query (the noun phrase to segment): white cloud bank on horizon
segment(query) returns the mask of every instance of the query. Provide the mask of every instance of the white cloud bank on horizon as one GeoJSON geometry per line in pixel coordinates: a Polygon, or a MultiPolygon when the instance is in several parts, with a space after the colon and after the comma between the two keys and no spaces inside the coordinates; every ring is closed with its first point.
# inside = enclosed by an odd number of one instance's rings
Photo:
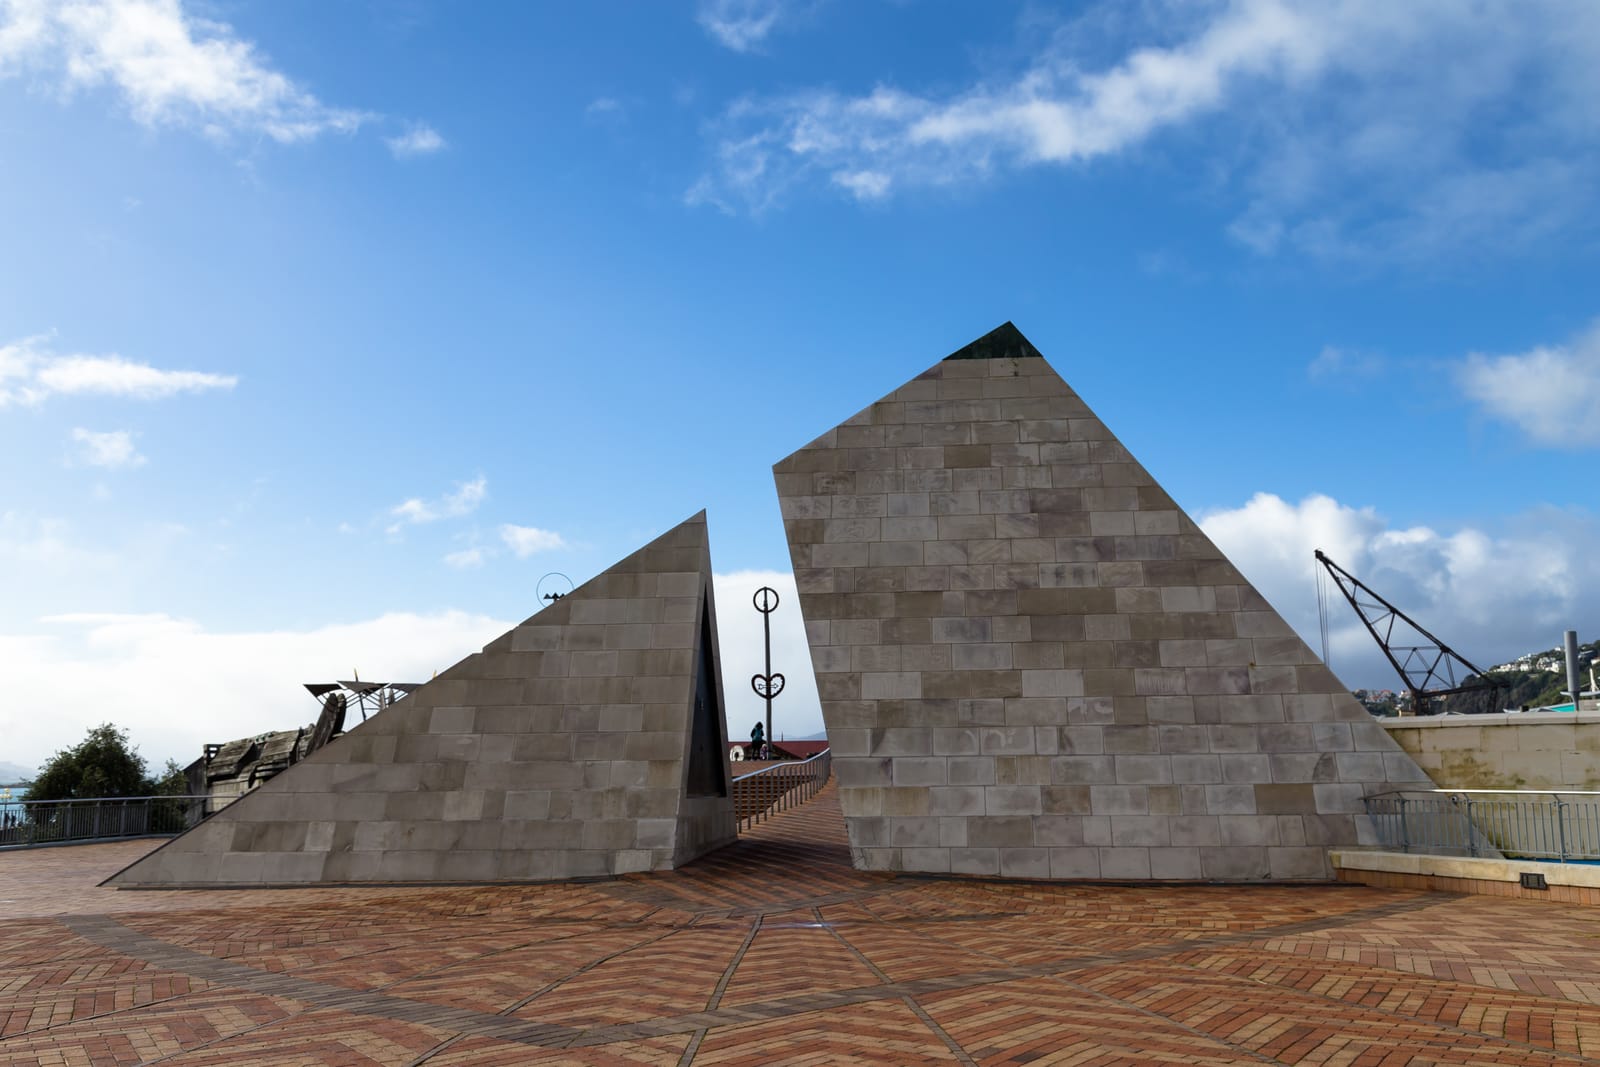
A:
{"type": "Polygon", "coordinates": [[[1491,417],[1514,425],[1537,445],[1571,448],[1600,445],[1600,319],[1567,344],[1536,346],[1526,352],[1506,355],[1470,354],[1456,369],[1456,381],[1463,393],[1491,417]]]}
{"type": "Polygon", "coordinates": [[[714,159],[687,198],[731,211],[770,209],[798,187],[835,187],[860,200],[880,200],[904,189],[957,187],[1037,165],[1077,166],[1138,151],[1159,135],[1221,116],[1236,122],[1205,181],[1228,189],[1244,203],[1229,233],[1261,255],[1287,245],[1323,255],[1350,255],[1373,243],[1406,257],[1462,242],[1534,240],[1583,217],[1597,163],[1589,102],[1600,90],[1600,8],[1586,0],[1557,0],[1535,5],[1496,0],[1466,5],[1453,0],[1239,0],[1202,6],[1158,2],[1137,8],[1102,5],[1063,25],[1025,56],[952,90],[925,92],[883,83],[858,93],[826,88],[738,99],[710,128],[714,159]],[[1358,199],[1334,195],[1353,182],[1365,191],[1358,199]]]}
{"type": "Polygon", "coordinates": [[[779,606],[772,616],[772,668],[785,676],[785,689],[773,701],[773,736],[794,739],[822,732],[823,726],[819,698],[792,573],[768,570],[746,570],[713,575],[726,707],[730,741],[748,740],[751,724],[765,717],[765,702],[752,690],[751,677],[764,671],[762,619],[751,601],[756,591],[766,585],[779,593],[779,606]]]}
{"type": "MultiPolygon", "coordinates": [[[[1592,515],[1548,509],[1513,518],[1502,533],[1467,527],[1446,533],[1423,526],[1396,529],[1371,508],[1355,508],[1316,493],[1295,504],[1269,493],[1258,493],[1240,508],[1215,510],[1196,517],[1203,529],[1313,649],[1321,653],[1313,551],[1317,548],[1481,668],[1486,668],[1528,652],[1558,646],[1564,629],[1577,628],[1585,641],[1594,639],[1600,626],[1600,526],[1592,515]]],[[[1332,589],[1329,601],[1331,667],[1351,687],[1399,688],[1401,682],[1344,598],[1332,589]]]]}
{"type": "MultiPolygon", "coordinates": [[[[329,133],[350,134],[383,116],[356,109],[330,106],[273,66],[252,42],[241,38],[229,24],[195,15],[179,0],[0,0],[0,77],[28,75],[62,95],[108,87],[117,94],[135,122],[150,127],[188,128],[216,141],[234,134],[263,135],[281,144],[305,142],[329,133]]],[[[443,139],[427,126],[418,125],[388,143],[397,156],[424,154],[443,147],[443,139]]]]}
{"type": "Polygon", "coordinates": [[[106,395],[148,400],[184,393],[231,389],[239,382],[237,376],[185,370],[164,370],[117,355],[57,354],[50,349],[48,336],[35,336],[0,345],[0,409],[10,405],[37,406],[53,395],[106,395]]]}
{"type": "MultiPolygon", "coordinates": [[[[7,698],[0,712],[0,759],[37,767],[54,752],[77,743],[89,729],[107,720],[125,728],[154,768],[170,757],[185,764],[198,757],[204,744],[305,725],[315,719],[318,708],[300,685],[359,675],[368,680],[425,681],[517,624],[461,610],[434,614],[393,613],[369,620],[330,624],[305,630],[225,631],[164,614],[79,613],[46,617],[27,635],[0,635],[0,662],[7,663],[7,698]]],[[[763,583],[778,589],[783,601],[774,617],[774,667],[787,675],[788,688],[775,702],[775,730],[790,737],[821,731],[820,711],[791,575],[759,570],[714,576],[730,739],[744,738],[764,707],[748,682],[763,660],[760,620],[749,599],[763,583]]]]}
{"type": "Polygon", "coordinates": [[[225,632],[163,614],[72,614],[42,618],[31,635],[0,635],[0,661],[8,664],[8,695],[0,715],[1,759],[37,767],[56,751],[77,743],[92,726],[108,721],[125,728],[153,768],[172,758],[185,765],[201,754],[203,744],[302,726],[315,720],[318,708],[301,683],[347,678],[356,670],[367,680],[425,681],[514,625],[485,615],[451,611],[432,615],[396,613],[361,622],[332,624],[304,631],[225,632]]]}
{"type": "MultiPolygon", "coordinates": [[[[0,759],[35,766],[104,720],[126,727],[151,763],[195,758],[204,743],[308,724],[317,710],[300,683],[361,673],[363,678],[424,681],[516,624],[481,614],[451,611],[428,615],[402,613],[299,630],[227,631],[160,614],[72,614],[40,620],[28,635],[0,634],[0,662],[8,663],[7,700],[0,710],[0,759]]],[[[1378,513],[1314,494],[1296,504],[1262,492],[1240,507],[1203,514],[1200,524],[1315,650],[1319,646],[1312,550],[1318,547],[1481,666],[1558,644],[1562,629],[1577,628],[1585,641],[1600,631],[1600,533],[1592,516],[1551,511],[1518,517],[1500,534],[1469,528],[1444,533],[1424,527],[1392,528],[1378,513]]],[[[761,585],[771,585],[782,597],[773,621],[773,667],[786,675],[786,691],[774,701],[775,733],[793,738],[822,730],[820,708],[792,575],[783,571],[752,570],[713,574],[729,737],[742,740],[765,709],[749,678],[762,669],[762,626],[750,598],[761,585]]],[[[1332,599],[1332,667],[1350,686],[1395,688],[1398,681],[1342,597],[1332,599]]],[[[0,552],[8,551],[6,516],[0,516],[0,552]]]]}

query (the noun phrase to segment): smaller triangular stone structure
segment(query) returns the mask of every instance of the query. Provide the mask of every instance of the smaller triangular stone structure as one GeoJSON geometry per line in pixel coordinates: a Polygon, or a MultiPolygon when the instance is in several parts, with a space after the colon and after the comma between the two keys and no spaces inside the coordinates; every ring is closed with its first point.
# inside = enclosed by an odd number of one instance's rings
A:
{"type": "Polygon", "coordinates": [[[843,809],[857,866],[875,869],[1015,877],[1254,881],[1332,878],[1327,850],[1371,841],[1362,797],[1388,788],[1427,786],[1429,780],[1016,328],[1008,323],[935,365],[776,465],[775,474],[843,809]]]}
{"type": "Polygon", "coordinates": [[[227,808],[107,880],[119,887],[517,881],[592,877],[675,867],[735,838],[705,512],[701,512],[227,808]]]}

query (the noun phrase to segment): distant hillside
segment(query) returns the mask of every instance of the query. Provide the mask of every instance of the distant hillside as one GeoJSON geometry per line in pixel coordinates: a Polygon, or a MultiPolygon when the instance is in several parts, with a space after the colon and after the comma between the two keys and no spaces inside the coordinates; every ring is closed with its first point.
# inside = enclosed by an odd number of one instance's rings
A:
{"type": "MultiPolygon", "coordinates": [[[[1565,673],[1565,649],[1552,648],[1546,650],[1527,653],[1513,660],[1487,668],[1485,673],[1493,675],[1542,671],[1546,672],[1565,673]]],[[[1586,674],[1600,648],[1600,640],[1586,644],[1581,643],[1577,646],[1580,672],[1586,674]]],[[[1583,684],[1588,685],[1586,676],[1583,684]]]]}
{"type": "MultiPolygon", "coordinates": [[[[1549,706],[1565,703],[1570,699],[1561,692],[1567,687],[1564,650],[1550,649],[1525,655],[1485,671],[1485,677],[1501,682],[1505,686],[1491,708],[1482,694],[1466,693],[1446,698],[1439,702],[1441,711],[1452,711],[1466,714],[1511,708],[1549,706]]],[[[1580,688],[1586,690],[1590,687],[1589,671],[1600,651],[1600,641],[1578,645],[1580,688]]],[[[1478,676],[1469,676],[1467,683],[1475,680],[1478,676]]]]}
{"type": "Polygon", "coordinates": [[[36,769],[13,763],[0,761],[0,785],[13,785],[30,780],[37,774],[36,769]]]}

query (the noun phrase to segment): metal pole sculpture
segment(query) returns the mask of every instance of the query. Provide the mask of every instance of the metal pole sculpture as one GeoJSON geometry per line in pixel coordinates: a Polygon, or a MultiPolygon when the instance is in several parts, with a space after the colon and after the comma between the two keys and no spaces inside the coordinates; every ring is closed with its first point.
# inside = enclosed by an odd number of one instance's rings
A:
{"type": "Polygon", "coordinates": [[[752,687],[756,694],[764,699],[766,707],[765,742],[769,747],[773,744],[772,725],[772,700],[783,691],[785,680],[782,673],[773,673],[771,659],[770,616],[779,604],[779,595],[770,587],[762,586],[753,596],[754,606],[763,616],[765,660],[765,673],[752,676],[752,687]]]}

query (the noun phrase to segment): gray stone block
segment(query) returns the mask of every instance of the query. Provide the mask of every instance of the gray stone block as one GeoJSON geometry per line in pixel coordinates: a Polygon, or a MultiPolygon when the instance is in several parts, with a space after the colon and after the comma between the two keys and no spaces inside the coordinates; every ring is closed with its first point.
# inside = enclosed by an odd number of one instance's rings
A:
{"type": "Polygon", "coordinates": [[[1269,877],[1275,880],[1309,880],[1324,881],[1333,877],[1326,849],[1318,847],[1277,847],[1267,849],[1269,877]]]}
{"type": "Polygon", "coordinates": [[[1050,854],[1048,849],[1036,847],[1013,847],[999,849],[1000,872],[1003,877],[1014,878],[1044,879],[1050,877],[1050,854]]]}
{"type": "Polygon", "coordinates": [[[1099,849],[1099,864],[1101,877],[1110,880],[1146,880],[1152,877],[1150,863],[1150,850],[1146,848],[1118,847],[1104,847],[1099,849]]]}
{"type": "Polygon", "coordinates": [[[1000,874],[999,849],[994,847],[964,847],[949,849],[949,872],[955,874],[996,877],[1000,874]]]}
{"type": "Polygon", "coordinates": [[[1198,849],[1191,847],[1156,847],[1148,850],[1151,878],[1158,880],[1179,880],[1186,881],[1199,880],[1204,877],[1198,849]]]}

